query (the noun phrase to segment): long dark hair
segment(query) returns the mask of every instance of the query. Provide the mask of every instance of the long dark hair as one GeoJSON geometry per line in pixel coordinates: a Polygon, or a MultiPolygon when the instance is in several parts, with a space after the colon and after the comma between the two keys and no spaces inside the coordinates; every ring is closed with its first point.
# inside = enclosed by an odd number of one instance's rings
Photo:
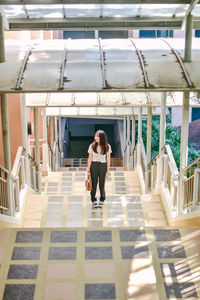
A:
{"type": "MultiPolygon", "coordinates": [[[[107,142],[107,137],[104,131],[102,130],[98,130],[95,134],[95,135],[97,134],[99,135],[100,143],[101,150],[101,154],[104,155],[108,152],[109,148],[109,146],[107,142]]],[[[97,148],[98,144],[94,139],[94,142],[92,144],[92,148],[95,153],[97,153],[97,148]]]]}

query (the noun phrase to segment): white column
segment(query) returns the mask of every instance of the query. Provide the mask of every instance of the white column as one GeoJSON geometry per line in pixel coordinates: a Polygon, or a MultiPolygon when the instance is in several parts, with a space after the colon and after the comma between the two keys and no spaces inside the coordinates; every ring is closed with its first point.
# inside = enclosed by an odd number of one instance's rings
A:
{"type": "Polygon", "coordinates": [[[53,117],[50,117],[50,137],[51,147],[53,151],[54,137],[54,130],[53,117]]]}
{"type": "Polygon", "coordinates": [[[152,128],[152,108],[150,105],[148,108],[147,126],[147,163],[148,165],[151,160],[151,144],[152,128]]]}
{"type": "Polygon", "coordinates": [[[26,149],[24,157],[25,157],[25,183],[30,184],[30,171],[28,159],[28,152],[29,148],[28,143],[28,132],[27,123],[28,125],[27,118],[27,114],[26,101],[25,94],[20,94],[21,115],[22,133],[22,144],[25,149],[26,149]]]}
{"type": "Polygon", "coordinates": [[[129,171],[130,157],[130,118],[131,117],[127,116],[127,145],[126,160],[126,164],[128,168],[129,171]]]}
{"type": "Polygon", "coordinates": [[[167,95],[164,91],[164,93],[162,93],[161,103],[161,107],[160,124],[160,138],[159,147],[159,151],[161,151],[161,150],[165,144],[165,138],[166,122],[166,99],[167,95]]]}
{"type": "Polygon", "coordinates": [[[126,159],[124,151],[125,151],[126,145],[126,117],[124,117],[123,120],[123,166],[127,165],[126,164],[126,159]]]}
{"type": "Polygon", "coordinates": [[[63,118],[59,117],[59,147],[61,152],[60,155],[60,166],[63,166],[63,151],[62,136],[62,119],[63,118]]]}
{"type": "Polygon", "coordinates": [[[138,110],[138,141],[141,142],[142,138],[142,107],[139,107],[138,110]]]}
{"type": "Polygon", "coordinates": [[[132,119],[132,152],[134,150],[135,146],[135,117],[133,114],[132,119]]]}
{"type": "Polygon", "coordinates": [[[183,104],[182,111],[182,117],[181,136],[180,156],[180,173],[179,190],[179,194],[178,213],[182,213],[181,212],[183,208],[184,200],[184,169],[187,165],[188,159],[188,142],[189,122],[189,96],[190,96],[189,92],[184,92],[183,104]]]}
{"type": "Polygon", "coordinates": [[[34,120],[35,136],[35,153],[36,161],[38,165],[38,192],[41,193],[42,191],[41,179],[41,175],[40,158],[40,147],[39,134],[39,130],[38,113],[38,107],[34,107],[34,120]]]}
{"type": "Polygon", "coordinates": [[[46,107],[44,107],[43,110],[43,138],[44,142],[42,144],[42,174],[43,176],[47,176],[48,174],[48,164],[49,160],[48,155],[48,151],[47,134],[47,124],[46,111],[46,107]]]}
{"type": "MultiPolygon", "coordinates": [[[[159,149],[159,153],[165,144],[165,140],[166,122],[166,97],[167,95],[164,91],[161,96],[161,106],[160,123],[160,132],[159,149]]],[[[163,153],[161,154],[157,160],[157,186],[159,186],[163,180],[163,168],[164,158],[163,153]]]]}
{"type": "Polygon", "coordinates": [[[11,160],[10,141],[10,134],[9,125],[8,106],[8,102],[7,95],[5,94],[1,94],[1,112],[2,132],[3,143],[4,161],[4,167],[7,169],[8,173],[8,179],[7,177],[8,184],[8,188],[7,192],[8,198],[8,214],[14,217],[15,211],[14,196],[13,192],[13,188],[11,176],[11,160]]]}

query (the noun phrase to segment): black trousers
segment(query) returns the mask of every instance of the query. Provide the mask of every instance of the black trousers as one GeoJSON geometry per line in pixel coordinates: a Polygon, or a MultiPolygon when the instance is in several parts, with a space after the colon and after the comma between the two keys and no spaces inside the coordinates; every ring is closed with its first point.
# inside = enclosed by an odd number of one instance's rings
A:
{"type": "Polygon", "coordinates": [[[92,162],[90,170],[91,177],[92,183],[92,190],[90,194],[91,194],[91,200],[92,202],[97,201],[96,196],[96,195],[97,184],[99,180],[100,199],[100,201],[104,201],[106,199],[105,192],[105,177],[107,170],[107,163],[93,162],[92,162]]]}

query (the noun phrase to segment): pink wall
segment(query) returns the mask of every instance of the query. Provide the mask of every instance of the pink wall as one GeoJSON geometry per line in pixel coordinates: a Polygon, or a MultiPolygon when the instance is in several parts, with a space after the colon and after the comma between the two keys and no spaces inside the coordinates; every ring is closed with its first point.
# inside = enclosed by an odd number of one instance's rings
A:
{"type": "MultiPolygon", "coordinates": [[[[18,148],[18,147],[22,145],[22,135],[21,120],[20,99],[20,95],[18,94],[9,94],[8,97],[8,109],[9,119],[10,139],[11,159],[11,163],[13,167],[13,165],[18,148]]],[[[2,128],[1,123],[0,126],[0,132],[1,130],[0,139],[0,165],[4,165],[3,147],[2,128]]]]}

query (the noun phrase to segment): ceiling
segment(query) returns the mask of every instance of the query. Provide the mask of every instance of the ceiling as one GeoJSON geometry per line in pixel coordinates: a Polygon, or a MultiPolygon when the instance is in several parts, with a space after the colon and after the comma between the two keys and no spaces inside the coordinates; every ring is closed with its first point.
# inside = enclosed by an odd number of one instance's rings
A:
{"type": "Polygon", "coordinates": [[[191,12],[193,16],[193,28],[200,29],[200,7],[199,0],[122,0],[36,0],[2,0],[0,5],[3,10],[4,15],[7,19],[9,24],[9,29],[14,30],[41,29],[89,30],[101,29],[106,30],[116,30],[139,29],[145,28],[162,29],[177,29],[183,26],[187,14],[191,12]]]}

